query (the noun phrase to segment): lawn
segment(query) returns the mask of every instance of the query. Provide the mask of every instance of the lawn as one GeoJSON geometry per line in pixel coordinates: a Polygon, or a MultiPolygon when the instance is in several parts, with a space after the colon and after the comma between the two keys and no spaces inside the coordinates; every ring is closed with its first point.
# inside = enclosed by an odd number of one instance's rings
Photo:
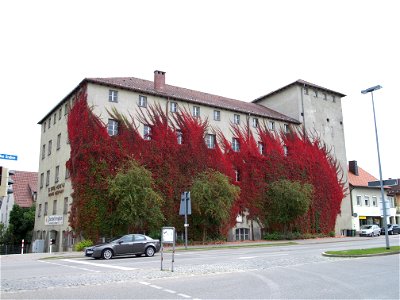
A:
{"type": "Polygon", "coordinates": [[[329,255],[338,255],[349,256],[356,255],[354,256],[361,255],[372,255],[383,254],[400,253],[400,246],[391,246],[390,249],[386,249],[386,247],[371,248],[363,249],[355,249],[336,251],[326,251],[325,253],[329,255]]]}

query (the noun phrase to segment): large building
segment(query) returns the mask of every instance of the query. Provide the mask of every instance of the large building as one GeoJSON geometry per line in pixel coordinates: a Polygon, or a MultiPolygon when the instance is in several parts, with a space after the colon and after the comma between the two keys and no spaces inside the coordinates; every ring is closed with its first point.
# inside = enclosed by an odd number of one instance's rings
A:
{"type": "MultiPolygon", "coordinates": [[[[93,107],[93,111],[108,127],[109,134],[113,135],[118,121],[111,119],[108,113],[114,107],[122,114],[136,116],[139,110],[155,104],[161,105],[169,115],[183,109],[203,119],[208,118],[211,127],[219,128],[228,140],[236,141],[230,129],[230,124],[248,125],[255,135],[259,123],[264,122],[272,132],[284,129],[291,125],[298,126],[305,125],[305,130],[313,134],[318,134],[332,150],[343,169],[347,170],[341,102],[342,94],[314,84],[299,80],[251,102],[246,102],[170,85],[165,83],[165,72],[154,71],[154,81],[129,77],[125,78],[86,78],[39,121],[41,128],[41,151],[39,167],[39,185],[34,238],[44,240],[46,245],[51,238],[56,240],[55,252],[71,250],[74,243],[74,235],[68,223],[69,208],[73,200],[71,196],[72,191],[68,171],[65,165],[70,155],[67,128],[67,117],[75,96],[85,85],[88,104],[93,107]]],[[[239,221],[229,234],[228,240],[239,240],[262,237],[260,231],[252,228],[245,218],[239,221]]],[[[337,217],[336,231],[339,235],[351,226],[350,202],[347,196],[342,203],[341,214],[337,217]]],[[[214,132],[209,132],[206,137],[206,143],[212,144],[215,137],[214,132]]],[[[149,128],[144,124],[139,124],[139,130],[144,136],[149,128]]]]}

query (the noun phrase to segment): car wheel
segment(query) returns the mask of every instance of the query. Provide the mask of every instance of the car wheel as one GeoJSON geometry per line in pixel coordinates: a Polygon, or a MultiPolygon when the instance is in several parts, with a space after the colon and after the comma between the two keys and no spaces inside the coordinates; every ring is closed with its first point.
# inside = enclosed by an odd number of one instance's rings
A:
{"type": "Polygon", "coordinates": [[[150,246],[147,248],[146,247],[145,254],[147,257],[151,257],[154,256],[155,252],[155,251],[154,247],[150,246]]]}
{"type": "Polygon", "coordinates": [[[102,254],[102,258],[107,260],[111,258],[112,258],[113,254],[112,250],[110,249],[107,249],[103,250],[102,254]]]}

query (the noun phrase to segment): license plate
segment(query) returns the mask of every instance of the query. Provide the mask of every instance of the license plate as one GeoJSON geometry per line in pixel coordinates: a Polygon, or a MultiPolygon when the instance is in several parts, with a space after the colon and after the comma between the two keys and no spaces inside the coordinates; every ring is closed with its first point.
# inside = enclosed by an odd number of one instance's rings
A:
{"type": "Polygon", "coordinates": [[[86,254],[93,254],[93,250],[86,250],[86,254]]]}

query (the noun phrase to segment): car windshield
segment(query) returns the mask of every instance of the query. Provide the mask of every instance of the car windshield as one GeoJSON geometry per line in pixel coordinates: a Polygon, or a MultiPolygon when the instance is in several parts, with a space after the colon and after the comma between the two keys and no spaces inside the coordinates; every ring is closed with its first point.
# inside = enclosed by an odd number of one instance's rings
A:
{"type": "Polygon", "coordinates": [[[371,229],[372,227],[372,225],[364,225],[360,228],[363,229],[371,229]]]}
{"type": "Polygon", "coordinates": [[[115,242],[121,238],[123,236],[118,236],[118,237],[111,239],[110,243],[111,242],[115,242]]]}

